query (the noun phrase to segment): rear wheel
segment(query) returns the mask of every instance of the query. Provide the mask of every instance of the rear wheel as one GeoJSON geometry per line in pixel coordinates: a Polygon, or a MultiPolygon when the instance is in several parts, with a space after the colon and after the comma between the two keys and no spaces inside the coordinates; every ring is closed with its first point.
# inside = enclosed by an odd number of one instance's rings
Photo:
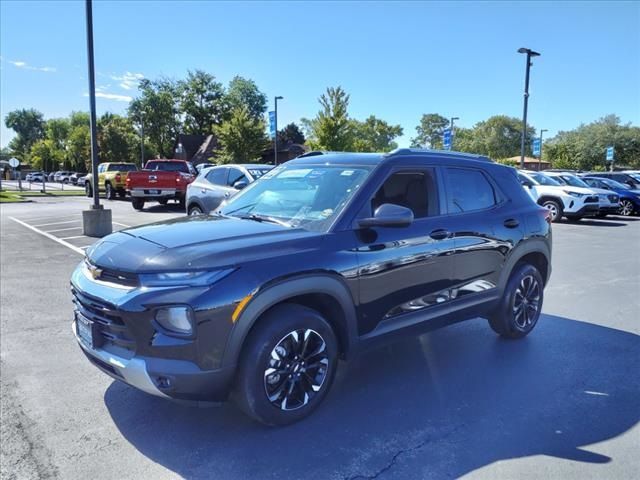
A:
{"type": "Polygon", "coordinates": [[[143,199],[135,197],[133,197],[132,200],[132,205],[134,209],[138,210],[142,210],[144,207],[145,202],[143,199]]]}
{"type": "Polygon", "coordinates": [[[107,182],[105,185],[106,198],[109,200],[112,200],[116,198],[116,194],[115,190],[110,183],[107,182]]]}
{"type": "Polygon", "coordinates": [[[630,216],[633,214],[634,210],[634,206],[632,202],[629,200],[623,199],[621,200],[620,201],[620,205],[619,214],[623,216],[630,216]]]}
{"type": "Polygon", "coordinates": [[[489,322],[492,329],[501,336],[514,339],[521,338],[527,335],[536,325],[541,312],[543,300],[543,280],[538,270],[533,265],[523,263],[516,266],[509,279],[499,306],[489,315],[489,322]]]}
{"type": "Polygon", "coordinates": [[[559,222],[562,217],[563,212],[561,205],[557,201],[553,200],[545,200],[542,204],[543,207],[550,211],[551,222],[559,222]]]}
{"type": "Polygon", "coordinates": [[[259,320],[259,324],[251,331],[244,347],[234,394],[241,409],[256,420],[268,425],[284,425],[298,421],[310,414],[322,401],[328,392],[335,374],[338,358],[338,347],[335,335],[329,324],[317,311],[295,304],[282,304],[272,309],[259,320]]]}

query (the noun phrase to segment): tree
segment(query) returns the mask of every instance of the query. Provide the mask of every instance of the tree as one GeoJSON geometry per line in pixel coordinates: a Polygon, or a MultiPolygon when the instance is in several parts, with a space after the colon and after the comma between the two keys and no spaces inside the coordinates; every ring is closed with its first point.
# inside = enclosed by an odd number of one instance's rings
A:
{"type": "Polygon", "coordinates": [[[403,128],[399,125],[392,125],[371,115],[363,123],[353,119],[353,129],[354,133],[353,150],[359,152],[386,152],[397,148],[397,144],[393,140],[403,134],[403,128]]]}
{"type": "Polygon", "coordinates": [[[221,151],[217,158],[218,163],[250,163],[256,159],[268,145],[268,140],[265,133],[265,123],[262,118],[253,116],[247,106],[242,106],[231,111],[229,120],[225,121],[220,125],[214,127],[214,132],[221,147],[221,151]]]}
{"type": "Polygon", "coordinates": [[[9,147],[13,154],[24,163],[28,163],[31,148],[36,141],[44,138],[44,119],[42,113],[34,109],[22,109],[9,112],[5,117],[5,124],[7,128],[13,129],[16,133],[16,137],[9,142],[9,147]]]}
{"type": "Polygon", "coordinates": [[[178,82],[177,89],[180,111],[184,116],[184,132],[190,134],[208,134],[212,132],[213,125],[217,125],[221,123],[227,108],[222,84],[216,81],[214,76],[203,71],[197,70],[193,72],[189,71],[186,80],[178,82]]]}
{"type": "Polygon", "coordinates": [[[450,122],[446,117],[436,113],[431,113],[427,114],[423,114],[419,124],[416,128],[417,136],[411,139],[411,146],[421,148],[441,149],[444,130],[449,126],[450,122]]]}
{"type": "Polygon", "coordinates": [[[67,155],[67,162],[71,169],[79,171],[86,171],[90,170],[91,164],[90,118],[88,112],[72,112],[69,119],[70,129],[66,147],[67,155]]]}
{"type": "Polygon", "coordinates": [[[267,109],[267,98],[265,94],[260,91],[254,81],[246,79],[240,76],[236,76],[230,81],[226,97],[226,102],[229,108],[229,112],[246,105],[250,116],[257,118],[263,116],[267,109]]]}
{"type": "Polygon", "coordinates": [[[279,145],[285,146],[291,144],[305,144],[305,137],[298,125],[292,122],[286,126],[278,132],[278,141],[279,145]]]}
{"type": "MultiPolygon", "coordinates": [[[[503,115],[497,115],[477,123],[472,129],[456,128],[454,135],[454,150],[485,155],[493,159],[503,159],[520,155],[521,141],[521,120],[516,118],[503,115]]],[[[525,141],[526,148],[525,155],[531,155],[531,149],[532,141],[535,135],[535,129],[528,125],[525,141]]]]}
{"type": "Polygon", "coordinates": [[[127,118],[109,113],[105,113],[98,122],[98,142],[101,162],[135,162],[138,158],[138,137],[130,120],[127,118]]]}
{"type": "Polygon", "coordinates": [[[173,154],[173,146],[180,128],[180,112],[178,106],[178,94],[175,82],[167,79],[162,79],[153,81],[146,79],[142,79],[139,86],[141,95],[133,100],[129,107],[129,115],[133,122],[138,125],[143,124],[145,137],[152,149],[165,158],[171,158],[173,154]]]}
{"type": "Polygon", "coordinates": [[[335,88],[331,87],[319,98],[319,102],[322,108],[313,119],[301,119],[307,131],[308,142],[311,148],[318,150],[341,151],[347,151],[352,150],[353,144],[353,123],[348,115],[348,108],[350,96],[340,87],[335,88]]]}

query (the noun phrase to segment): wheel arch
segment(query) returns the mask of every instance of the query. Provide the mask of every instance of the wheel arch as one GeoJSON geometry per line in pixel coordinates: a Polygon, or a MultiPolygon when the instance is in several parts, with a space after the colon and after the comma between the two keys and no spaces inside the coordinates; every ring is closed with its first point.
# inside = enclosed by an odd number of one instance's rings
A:
{"type": "Polygon", "coordinates": [[[337,338],[341,356],[347,359],[354,351],[358,340],[355,305],[350,292],[344,281],[335,274],[313,274],[280,281],[258,292],[250,301],[237,320],[226,346],[222,362],[223,366],[227,366],[237,364],[247,337],[268,311],[284,303],[295,303],[318,311],[333,328],[337,338]]]}
{"type": "Polygon", "coordinates": [[[527,263],[532,265],[538,269],[543,279],[545,286],[548,282],[551,274],[551,250],[547,242],[541,239],[530,239],[527,243],[516,248],[511,254],[507,260],[503,269],[500,279],[500,286],[501,292],[505,287],[515,267],[521,263],[527,263]]]}
{"type": "Polygon", "coordinates": [[[542,206],[545,201],[550,200],[557,202],[564,211],[564,203],[560,197],[552,196],[554,195],[544,194],[537,200],[537,203],[542,206]]]}

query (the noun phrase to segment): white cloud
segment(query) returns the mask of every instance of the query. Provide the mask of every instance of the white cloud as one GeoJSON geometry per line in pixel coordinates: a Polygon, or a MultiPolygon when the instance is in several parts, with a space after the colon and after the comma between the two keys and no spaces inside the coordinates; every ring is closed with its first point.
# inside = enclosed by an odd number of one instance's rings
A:
{"type": "MultiPolygon", "coordinates": [[[[132,97],[126,95],[122,95],[104,92],[102,91],[98,91],[98,89],[96,89],[96,97],[103,98],[116,101],[125,102],[130,102],[132,99],[132,97]]],[[[88,97],[89,95],[88,93],[84,93],[83,96],[88,97]]]]}
{"type": "Polygon", "coordinates": [[[54,67],[48,67],[50,66],[40,67],[32,66],[23,61],[15,61],[9,60],[8,62],[18,68],[35,71],[47,72],[52,73],[50,72],[55,72],[58,70],[54,67]]]}
{"type": "Polygon", "coordinates": [[[119,85],[122,89],[129,90],[136,88],[138,85],[139,81],[143,79],[144,75],[140,73],[125,72],[123,75],[109,75],[110,79],[120,82],[119,85]]]}

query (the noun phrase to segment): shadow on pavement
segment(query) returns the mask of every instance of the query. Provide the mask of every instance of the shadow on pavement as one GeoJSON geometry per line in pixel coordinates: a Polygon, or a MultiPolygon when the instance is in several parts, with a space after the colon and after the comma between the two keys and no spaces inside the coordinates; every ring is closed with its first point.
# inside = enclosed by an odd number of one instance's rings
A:
{"type": "Polygon", "coordinates": [[[622,222],[627,220],[625,219],[615,219],[618,220],[624,220],[622,221],[612,221],[606,218],[604,219],[600,219],[584,218],[579,221],[573,221],[575,222],[567,221],[563,221],[564,224],[580,226],[585,226],[608,227],[623,227],[628,225],[622,222]]]}
{"type": "Polygon", "coordinates": [[[640,337],[635,334],[546,314],[532,335],[521,341],[506,341],[494,336],[482,318],[365,352],[340,370],[332,391],[322,406],[306,421],[281,429],[264,428],[243,416],[231,403],[211,410],[185,407],[141,393],[119,382],[112,383],[105,393],[105,404],[122,435],[145,456],[186,478],[370,478],[384,471],[386,476],[403,476],[397,469],[410,468],[412,478],[458,477],[496,461],[542,454],[578,462],[603,463],[617,460],[597,453],[597,447],[582,447],[616,437],[634,426],[640,419],[640,337]]]}

